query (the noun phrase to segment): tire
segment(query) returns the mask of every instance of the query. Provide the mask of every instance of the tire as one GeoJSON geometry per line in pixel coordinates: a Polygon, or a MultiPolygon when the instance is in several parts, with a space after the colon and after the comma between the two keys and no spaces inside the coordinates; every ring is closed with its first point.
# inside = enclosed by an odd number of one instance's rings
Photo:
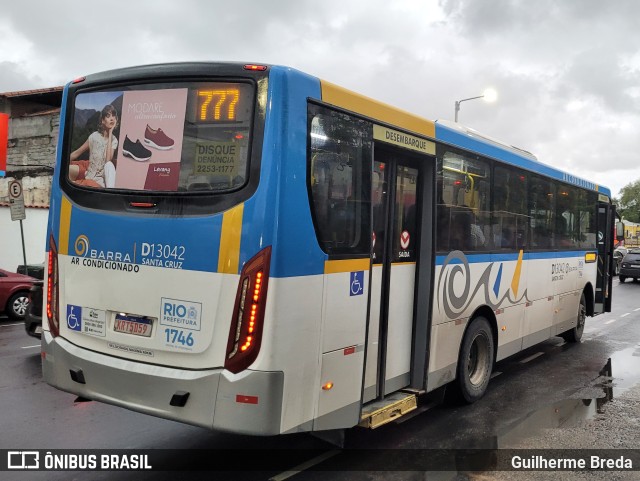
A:
{"type": "Polygon", "coordinates": [[[566,340],[564,341],[574,343],[579,342],[583,334],[586,318],[586,302],[584,294],[582,294],[578,308],[576,326],[560,335],[566,340]]]}
{"type": "Polygon", "coordinates": [[[474,319],[465,333],[461,347],[457,367],[456,390],[464,401],[469,404],[473,403],[483,397],[488,386],[492,371],[494,359],[494,340],[492,331],[488,320],[481,316],[474,319]]]}
{"type": "Polygon", "coordinates": [[[26,317],[28,311],[29,303],[28,291],[23,292],[18,292],[10,297],[6,307],[6,312],[9,317],[13,319],[22,320],[26,317]]]}
{"type": "Polygon", "coordinates": [[[619,278],[620,283],[624,283],[626,280],[626,276],[620,275],[619,278]]]}

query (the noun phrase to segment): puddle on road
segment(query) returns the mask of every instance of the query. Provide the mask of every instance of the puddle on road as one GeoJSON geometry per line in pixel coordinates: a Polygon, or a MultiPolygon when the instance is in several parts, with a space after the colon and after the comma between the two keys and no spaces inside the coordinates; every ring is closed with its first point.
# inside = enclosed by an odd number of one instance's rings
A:
{"type": "Polygon", "coordinates": [[[611,357],[613,385],[617,397],[622,393],[640,382],[640,345],[612,353],[611,357]]]}
{"type": "Polygon", "coordinates": [[[610,400],[609,397],[590,399],[568,399],[554,404],[533,412],[507,429],[505,433],[498,435],[498,448],[510,448],[519,441],[536,435],[544,429],[557,428],[567,428],[576,426],[583,421],[593,418],[598,413],[602,413],[602,406],[610,400]]]}
{"type": "Polygon", "coordinates": [[[505,429],[505,431],[497,436],[497,448],[510,448],[519,441],[535,436],[545,429],[574,427],[598,414],[602,414],[604,405],[613,399],[614,387],[617,395],[636,384],[640,375],[640,369],[637,365],[639,353],[634,348],[630,350],[620,351],[610,358],[601,371],[595,382],[595,387],[603,389],[603,396],[589,399],[567,399],[530,413],[520,420],[505,429]],[[626,378],[621,377],[617,372],[628,374],[626,378]]]}

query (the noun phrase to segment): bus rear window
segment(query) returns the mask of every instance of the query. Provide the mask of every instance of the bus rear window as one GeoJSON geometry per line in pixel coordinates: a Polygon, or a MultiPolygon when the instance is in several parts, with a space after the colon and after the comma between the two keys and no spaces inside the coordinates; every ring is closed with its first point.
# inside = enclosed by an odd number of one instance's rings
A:
{"type": "Polygon", "coordinates": [[[137,85],[126,88],[78,93],[74,100],[71,134],[69,138],[67,175],[70,182],[79,186],[96,189],[121,189],[130,191],[199,192],[214,192],[232,190],[243,186],[247,180],[250,141],[254,102],[253,84],[237,82],[200,82],[163,84],[137,85]]]}

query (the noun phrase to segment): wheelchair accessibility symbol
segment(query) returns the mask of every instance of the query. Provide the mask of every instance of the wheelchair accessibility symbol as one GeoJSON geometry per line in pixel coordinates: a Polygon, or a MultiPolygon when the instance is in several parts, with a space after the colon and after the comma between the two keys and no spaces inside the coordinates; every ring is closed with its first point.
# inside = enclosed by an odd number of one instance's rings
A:
{"type": "Polygon", "coordinates": [[[81,330],[81,323],[82,315],[81,310],[82,310],[81,306],[67,305],[67,326],[72,330],[80,332],[81,330]]]}
{"type": "Polygon", "coordinates": [[[364,271],[359,271],[355,272],[350,272],[350,296],[355,296],[364,294],[364,271]]]}

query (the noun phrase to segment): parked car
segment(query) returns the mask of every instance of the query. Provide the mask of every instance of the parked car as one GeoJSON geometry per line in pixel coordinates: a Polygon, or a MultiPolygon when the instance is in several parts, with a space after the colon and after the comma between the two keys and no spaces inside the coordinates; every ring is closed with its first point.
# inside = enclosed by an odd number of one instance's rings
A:
{"type": "Polygon", "coordinates": [[[0,269],[0,311],[2,311],[9,317],[13,319],[20,320],[24,319],[27,313],[29,302],[29,291],[36,279],[29,276],[0,269]]]}
{"type": "Polygon", "coordinates": [[[25,329],[28,335],[41,339],[42,327],[43,288],[43,281],[37,279],[33,284],[29,292],[29,301],[30,301],[27,313],[25,319],[25,329]]]}
{"type": "Polygon", "coordinates": [[[628,251],[624,256],[620,264],[619,273],[619,279],[621,283],[625,282],[627,278],[633,278],[634,281],[637,281],[640,277],[640,249],[634,248],[628,251]]]}
{"type": "Polygon", "coordinates": [[[623,256],[629,251],[626,247],[622,246],[617,246],[619,247],[616,247],[613,253],[614,263],[614,275],[618,275],[623,256]]]}

